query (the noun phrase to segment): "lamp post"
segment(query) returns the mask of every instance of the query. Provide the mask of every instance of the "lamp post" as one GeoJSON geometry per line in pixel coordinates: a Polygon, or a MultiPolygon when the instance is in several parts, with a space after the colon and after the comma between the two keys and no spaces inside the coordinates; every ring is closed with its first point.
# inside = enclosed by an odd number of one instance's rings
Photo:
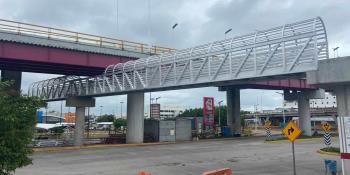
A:
{"type": "Polygon", "coordinates": [[[256,115],[257,111],[257,109],[258,105],[256,105],[258,104],[254,105],[254,116],[256,121],[255,122],[255,131],[257,131],[258,125],[258,116],[256,115]]]}
{"type": "Polygon", "coordinates": [[[100,109],[100,116],[102,116],[102,112],[103,106],[101,104],[100,109]]]}
{"type": "Polygon", "coordinates": [[[61,124],[64,117],[63,116],[63,101],[61,101],[60,111],[61,109],[60,114],[60,124],[61,124]]]}
{"type": "Polygon", "coordinates": [[[337,53],[337,58],[339,56],[338,53],[338,51],[339,47],[335,47],[334,49],[333,47],[334,57],[335,59],[336,57],[336,51],[337,53]]]}
{"type": "Polygon", "coordinates": [[[122,118],[123,103],[125,102],[121,101],[120,104],[121,104],[121,108],[120,117],[122,118]]]}
{"type": "Polygon", "coordinates": [[[283,104],[281,105],[283,105],[282,108],[283,122],[284,127],[286,123],[285,114],[285,105],[284,94],[280,92],[275,92],[275,93],[282,95],[283,104]]]}
{"type": "Polygon", "coordinates": [[[155,102],[156,100],[155,104],[157,104],[157,100],[161,98],[162,97],[157,97],[156,99],[155,97],[155,102]]]}
{"type": "Polygon", "coordinates": [[[152,98],[151,91],[150,93],[150,99],[149,112],[149,116],[151,119],[151,110],[152,98]]]}
{"type": "Polygon", "coordinates": [[[178,25],[178,23],[175,23],[172,27],[172,39],[174,43],[175,37],[175,29],[178,25]]]}
{"type": "Polygon", "coordinates": [[[47,102],[47,105],[45,107],[45,123],[47,123],[47,119],[48,111],[49,104],[47,102]]]}
{"type": "Polygon", "coordinates": [[[221,114],[220,116],[221,112],[221,103],[224,101],[222,100],[218,102],[219,108],[219,120],[218,124],[219,122],[219,127],[221,127],[221,114]]]}
{"type": "Polygon", "coordinates": [[[232,29],[231,27],[230,29],[226,30],[224,34],[225,34],[225,38],[226,40],[226,35],[233,30],[232,29]]]}
{"type": "Polygon", "coordinates": [[[172,27],[173,31],[178,25],[178,23],[175,23],[172,27]]]}

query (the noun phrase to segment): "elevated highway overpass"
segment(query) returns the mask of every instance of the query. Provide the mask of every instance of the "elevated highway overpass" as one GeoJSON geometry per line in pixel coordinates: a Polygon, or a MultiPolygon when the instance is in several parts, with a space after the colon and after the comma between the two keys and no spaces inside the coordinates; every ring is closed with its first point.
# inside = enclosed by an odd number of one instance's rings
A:
{"type": "Polygon", "coordinates": [[[113,64],[123,63],[128,61],[163,53],[173,51],[172,49],[158,46],[150,46],[146,44],[111,38],[76,32],[49,27],[0,19],[0,70],[2,70],[2,78],[16,80],[16,88],[20,89],[21,72],[49,73],[54,74],[66,75],[89,76],[101,74],[108,65],[113,64]]]}

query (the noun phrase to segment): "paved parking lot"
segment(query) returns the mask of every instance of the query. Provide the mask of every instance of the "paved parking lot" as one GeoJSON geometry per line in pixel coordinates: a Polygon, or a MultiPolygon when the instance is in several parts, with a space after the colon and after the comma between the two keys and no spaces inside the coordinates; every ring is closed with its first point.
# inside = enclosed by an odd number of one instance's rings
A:
{"type": "MultiPolygon", "coordinates": [[[[271,143],[264,143],[262,138],[240,138],[232,140],[214,140],[164,145],[142,146],[138,147],[116,148],[90,149],[75,151],[69,151],[54,153],[37,153],[33,155],[33,165],[25,167],[16,171],[16,175],[89,175],[136,175],[138,171],[143,170],[150,172],[154,175],[199,175],[204,171],[218,168],[227,167],[232,168],[235,175],[250,175],[254,174],[265,175],[288,175],[292,174],[292,163],[291,144],[287,142],[271,143]]],[[[296,151],[297,173],[299,175],[324,174],[324,170],[323,159],[327,158],[337,160],[339,169],[340,169],[340,162],[338,157],[320,155],[315,151],[324,146],[321,140],[306,141],[296,142],[296,151]]]]}

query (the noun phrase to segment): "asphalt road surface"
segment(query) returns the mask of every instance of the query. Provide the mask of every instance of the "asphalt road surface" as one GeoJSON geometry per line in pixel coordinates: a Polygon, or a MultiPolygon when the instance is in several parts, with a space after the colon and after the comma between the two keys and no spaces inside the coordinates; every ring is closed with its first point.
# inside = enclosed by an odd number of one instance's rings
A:
{"type": "MultiPolygon", "coordinates": [[[[52,153],[37,153],[33,155],[33,165],[28,166],[17,170],[15,175],[121,175],[136,175],[141,170],[149,172],[153,175],[201,175],[204,171],[226,167],[232,168],[235,175],[292,175],[292,162],[291,143],[286,142],[274,143],[264,143],[262,138],[240,138],[232,140],[215,140],[162,145],[145,146],[121,148],[112,148],[88,149],[76,151],[68,151],[52,153]]],[[[329,156],[319,155],[316,151],[323,146],[322,140],[313,140],[295,142],[296,154],[297,175],[307,175],[324,174],[324,159],[328,159],[337,160],[338,170],[341,165],[339,158],[335,156],[329,156]]]]}

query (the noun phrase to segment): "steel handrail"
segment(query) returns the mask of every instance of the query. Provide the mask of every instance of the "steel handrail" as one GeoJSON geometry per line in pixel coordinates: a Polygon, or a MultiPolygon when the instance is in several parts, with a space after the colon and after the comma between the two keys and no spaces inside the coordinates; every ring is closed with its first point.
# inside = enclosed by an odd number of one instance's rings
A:
{"type": "Polygon", "coordinates": [[[60,29],[48,27],[32,24],[8,20],[0,19],[0,30],[13,32],[19,34],[28,34],[36,36],[46,37],[49,39],[57,39],[71,41],[80,43],[85,44],[90,44],[95,45],[101,47],[107,47],[136,52],[147,54],[160,54],[175,51],[175,49],[157,46],[151,46],[151,47],[147,44],[130,41],[117,39],[108,37],[97,36],[97,35],[83,33],[60,29]]]}

